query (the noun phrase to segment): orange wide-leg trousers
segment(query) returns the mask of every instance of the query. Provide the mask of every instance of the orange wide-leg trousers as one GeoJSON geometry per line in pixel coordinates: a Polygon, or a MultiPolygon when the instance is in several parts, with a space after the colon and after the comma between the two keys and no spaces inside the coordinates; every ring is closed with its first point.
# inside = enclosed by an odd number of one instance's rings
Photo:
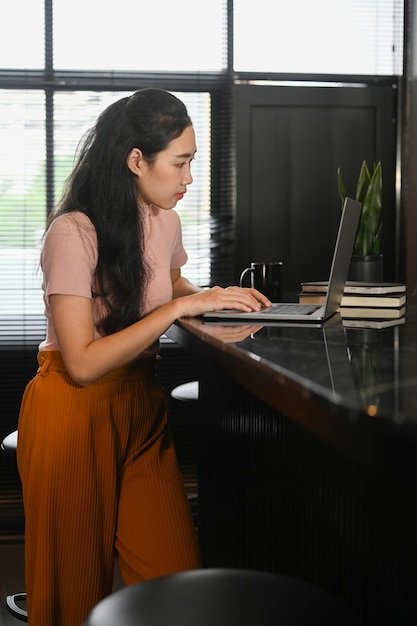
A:
{"type": "Polygon", "coordinates": [[[167,424],[167,395],[157,382],[154,363],[145,365],[137,364],[118,369],[85,388],[75,384],[67,373],[59,352],[39,352],[39,370],[25,390],[19,420],[17,458],[22,483],[25,512],[25,560],[27,605],[30,626],[80,626],[94,605],[112,591],[115,554],[125,583],[129,584],[183,570],[198,568],[200,564],[197,538],[182,478],[177,464],[171,432],[167,424]]]}

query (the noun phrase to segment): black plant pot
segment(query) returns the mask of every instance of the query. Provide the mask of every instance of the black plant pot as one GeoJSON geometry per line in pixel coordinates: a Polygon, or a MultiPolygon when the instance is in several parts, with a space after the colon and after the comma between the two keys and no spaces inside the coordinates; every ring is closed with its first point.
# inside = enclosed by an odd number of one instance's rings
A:
{"type": "Polygon", "coordinates": [[[383,282],[383,255],[368,256],[352,255],[348,276],[348,280],[373,283],[378,283],[383,282]]]}

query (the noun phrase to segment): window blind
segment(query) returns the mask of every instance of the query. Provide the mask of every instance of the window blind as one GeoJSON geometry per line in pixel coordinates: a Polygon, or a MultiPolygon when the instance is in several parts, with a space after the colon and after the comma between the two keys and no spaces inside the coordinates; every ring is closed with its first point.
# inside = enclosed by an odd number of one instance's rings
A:
{"type": "Polygon", "coordinates": [[[45,99],[43,91],[7,90],[1,89],[0,94],[0,288],[0,343],[4,344],[29,342],[38,339],[44,329],[42,297],[40,288],[41,278],[39,270],[39,243],[44,226],[46,213],[45,200],[45,119],[44,115],[45,99]]]}

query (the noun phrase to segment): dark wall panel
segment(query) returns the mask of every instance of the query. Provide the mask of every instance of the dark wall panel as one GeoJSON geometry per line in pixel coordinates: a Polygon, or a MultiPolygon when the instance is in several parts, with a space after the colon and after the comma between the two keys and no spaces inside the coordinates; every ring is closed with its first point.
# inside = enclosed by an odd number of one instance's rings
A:
{"type": "Polygon", "coordinates": [[[356,182],[363,158],[371,168],[374,162],[381,160],[383,169],[383,210],[384,228],[383,245],[386,279],[393,280],[395,237],[395,189],[396,91],[391,87],[274,87],[238,86],[236,92],[237,202],[236,275],[252,261],[279,260],[284,262],[284,292],[296,295],[303,280],[327,279],[340,216],[341,204],[337,188],[337,168],[341,165],[347,192],[353,197],[356,192],[356,182]]]}

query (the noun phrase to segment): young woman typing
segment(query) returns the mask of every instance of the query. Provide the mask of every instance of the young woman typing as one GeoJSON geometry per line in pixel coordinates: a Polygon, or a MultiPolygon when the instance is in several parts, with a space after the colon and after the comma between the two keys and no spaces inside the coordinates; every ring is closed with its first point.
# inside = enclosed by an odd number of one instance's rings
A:
{"type": "Polygon", "coordinates": [[[126,584],[200,566],[197,539],[167,420],[167,398],[156,379],[155,366],[159,338],[176,319],[220,308],[236,308],[247,312],[270,304],[257,290],[237,287],[202,289],[190,283],[180,272],[188,257],[182,245],[180,220],[174,209],[192,182],[191,165],[196,152],[194,128],[183,103],[166,90],[144,89],[107,107],[85,139],[61,201],[48,221],[41,254],[47,335],[39,347],[37,373],[24,392],[19,420],[18,463],[23,486],[26,526],[25,532],[27,605],[30,626],[79,626],[99,600],[111,592],[115,555],[126,584]]]}

